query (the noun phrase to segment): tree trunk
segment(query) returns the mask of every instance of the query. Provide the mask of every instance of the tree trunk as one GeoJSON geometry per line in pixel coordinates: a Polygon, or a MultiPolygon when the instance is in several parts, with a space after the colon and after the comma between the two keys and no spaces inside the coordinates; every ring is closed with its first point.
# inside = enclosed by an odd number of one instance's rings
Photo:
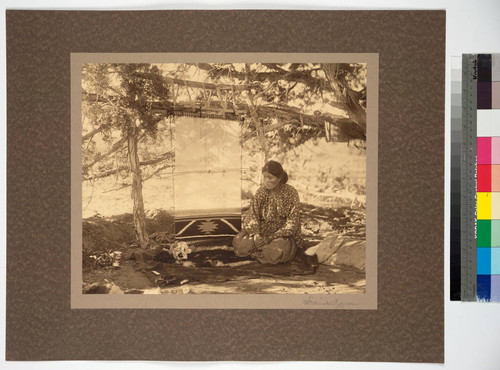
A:
{"type": "Polygon", "coordinates": [[[131,196],[133,200],[133,219],[136,235],[139,241],[141,248],[146,249],[149,244],[149,239],[147,231],[146,231],[144,206],[142,192],[142,179],[137,147],[138,145],[138,129],[134,126],[128,131],[128,157],[129,157],[132,180],[131,196]]]}

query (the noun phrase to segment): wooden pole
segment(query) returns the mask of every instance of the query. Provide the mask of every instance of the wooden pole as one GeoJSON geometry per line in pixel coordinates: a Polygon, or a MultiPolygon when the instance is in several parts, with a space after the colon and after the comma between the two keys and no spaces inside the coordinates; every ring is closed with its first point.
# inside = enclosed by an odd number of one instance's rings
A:
{"type": "Polygon", "coordinates": [[[202,88],[208,90],[215,90],[218,88],[222,90],[230,90],[234,88],[237,92],[240,92],[248,89],[249,88],[257,88],[259,85],[259,83],[254,83],[246,85],[238,84],[238,85],[210,83],[206,82],[193,81],[168,77],[164,77],[164,80],[169,84],[173,83],[174,84],[186,86],[194,88],[202,88]]]}

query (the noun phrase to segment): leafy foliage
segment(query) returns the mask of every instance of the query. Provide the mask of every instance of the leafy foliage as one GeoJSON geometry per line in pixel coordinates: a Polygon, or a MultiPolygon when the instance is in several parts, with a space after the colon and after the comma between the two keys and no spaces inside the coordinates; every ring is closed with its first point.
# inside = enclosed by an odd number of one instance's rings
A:
{"type": "MultiPolygon", "coordinates": [[[[121,80],[121,87],[124,92],[120,105],[130,112],[128,116],[129,119],[135,118],[136,124],[148,134],[154,137],[157,132],[157,125],[162,117],[153,112],[153,103],[158,102],[165,103],[161,105],[165,108],[168,97],[168,87],[163,81],[158,67],[147,64],[116,64],[115,68],[121,80]]],[[[124,116],[124,121],[128,120],[124,116]]],[[[125,127],[130,127],[126,124],[125,127]]]]}
{"type": "MultiPolygon", "coordinates": [[[[197,64],[198,68],[206,72],[207,80],[222,83],[250,84],[257,83],[257,88],[252,90],[253,102],[257,109],[258,119],[264,131],[270,150],[277,147],[287,151],[314,138],[335,136],[337,140],[349,141],[354,140],[365,140],[366,130],[366,65],[357,63],[331,63],[327,64],[315,63],[255,63],[244,69],[243,64],[197,64]],[[326,132],[325,121],[335,127],[332,132],[326,132]]],[[[248,114],[244,116],[243,128],[248,135],[258,136],[255,118],[248,114]]],[[[238,104],[244,103],[249,94],[241,93],[238,104]]]]}
{"type": "MultiPolygon", "coordinates": [[[[125,138],[131,135],[139,135],[139,139],[144,141],[148,137],[155,141],[158,133],[158,126],[164,116],[157,113],[158,109],[167,105],[169,91],[168,86],[163,82],[161,73],[157,66],[146,64],[85,64],[82,68],[83,106],[83,137],[82,150],[84,177],[89,176],[88,171],[95,170],[99,172],[108,171],[112,168],[121,168],[128,163],[127,154],[124,145],[109,156],[103,154],[115,145],[120,138],[125,138]],[[98,166],[93,168],[89,165],[98,160],[98,166]]],[[[148,152],[147,147],[141,146],[142,152],[148,152]]],[[[128,174],[121,174],[124,179],[128,174]]]]}

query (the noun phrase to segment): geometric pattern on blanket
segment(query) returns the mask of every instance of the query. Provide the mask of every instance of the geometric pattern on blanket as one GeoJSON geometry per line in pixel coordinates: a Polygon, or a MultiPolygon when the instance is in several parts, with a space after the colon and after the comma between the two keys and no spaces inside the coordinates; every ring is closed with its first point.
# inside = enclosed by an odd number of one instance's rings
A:
{"type": "Polygon", "coordinates": [[[175,218],[175,238],[180,240],[184,239],[203,238],[209,238],[233,236],[237,234],[241,229],[241,215],[222,215],[218,217],[213,215],[206,217],[193,217],[175,218]]]}

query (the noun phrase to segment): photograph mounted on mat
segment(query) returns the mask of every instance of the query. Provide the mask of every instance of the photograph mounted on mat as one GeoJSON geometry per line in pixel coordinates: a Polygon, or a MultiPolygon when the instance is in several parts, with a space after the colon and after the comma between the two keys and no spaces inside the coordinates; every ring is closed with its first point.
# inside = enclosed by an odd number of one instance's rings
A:
{"type": "Polygon", "coordinates": [[[377,309],[377,178],[378,54],[96,54],[72,53],[71,57],[72,111],[72,308],[232,308],[377,309]]]}
{"type": "Polygon", "coordinates": [[[7,43],[7,195],[6,358],[11,361],[78,360],[187,361],[331,361],[444,362],[444,246],[445,44],[445,11],[156,11],[8,11],[6,17],[7,43]],[[366,106],[366,140],[361,139],[363,115],[366,106]],[[288,260],[292,261],[262,264],[263,258],[288,260]],[[366,82],[356,77],[366,68],[366,82]],[[194,175],[197,183],[182,180],[194,175]]]}

